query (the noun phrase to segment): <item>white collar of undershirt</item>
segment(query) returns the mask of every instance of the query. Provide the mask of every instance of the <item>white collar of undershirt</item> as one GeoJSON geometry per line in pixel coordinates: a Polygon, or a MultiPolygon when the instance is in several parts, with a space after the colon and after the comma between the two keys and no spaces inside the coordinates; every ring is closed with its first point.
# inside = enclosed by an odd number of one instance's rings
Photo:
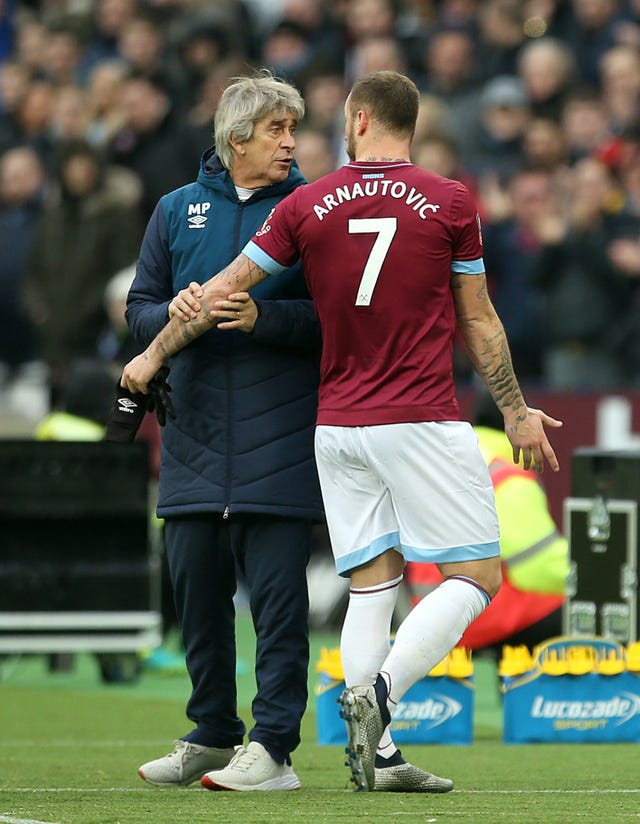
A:
{"type": "Polygon", "coordinates": [[[235,188],[240,202],[244,202],[250,198],[256,191],[259,191],[259,189],[250,189],[242,187],[236,185],[235,188]]]}

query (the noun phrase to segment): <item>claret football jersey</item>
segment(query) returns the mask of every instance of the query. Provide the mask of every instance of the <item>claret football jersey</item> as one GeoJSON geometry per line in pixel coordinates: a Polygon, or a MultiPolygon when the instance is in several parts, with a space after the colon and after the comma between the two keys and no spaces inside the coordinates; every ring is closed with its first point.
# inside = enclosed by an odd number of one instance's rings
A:
{"type": "Polygon", "coordinates": [[[242,252],[274,277],[300,257],[320,323],[323,341],[318,424],[353,426],[459,419],[452,368],[452,356],[455,316],[450,280],[452,271],[474,275],[484,272],[480,225],[475,204],[465,186],[405,162],[352,162],[320,180],[298,188],[278,205],[242,252]]]}

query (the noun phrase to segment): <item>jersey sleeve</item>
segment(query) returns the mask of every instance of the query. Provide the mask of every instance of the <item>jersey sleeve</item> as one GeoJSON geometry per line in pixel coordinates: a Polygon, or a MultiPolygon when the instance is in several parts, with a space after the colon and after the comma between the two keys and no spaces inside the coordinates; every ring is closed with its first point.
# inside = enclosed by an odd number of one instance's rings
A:
{"type": "Polygon", "coordinates": [[[482,274],[485,270],[483,258],[482,235],[480,219],[475,202],[467,188],[461,185],[458,188],[452,204],[452,227],[453,243],[452,272],[463,274],[482,274]]]}
{"type": "Polygon", "coordinates": [[[294,264],[299,259],[299,252],[294,234],[295,192],[274,207],[254,236],[246,245],[241,252],[270,275],[277,275],[294,264]]]}

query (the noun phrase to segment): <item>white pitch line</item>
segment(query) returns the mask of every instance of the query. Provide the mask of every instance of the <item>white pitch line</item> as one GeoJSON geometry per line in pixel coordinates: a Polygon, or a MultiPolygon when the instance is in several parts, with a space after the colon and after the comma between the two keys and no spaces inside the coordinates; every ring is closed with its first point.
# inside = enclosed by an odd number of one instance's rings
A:
{"type": "MultiPolygon", "coordinates": [[[[640,789],[631,788],[627,789],[498,789],[492,790],[470,789],[455,789],[455,796],[468,794],[487,795],[524,795],[543,794],[586,795],[627,795],[640,794],[640,789]]],[[[19,788],[0,786],[0,792],[35,793],[111,794],[116,793],[144,793],[153,794],[153,790],[146,786],[136,787],[107,787],[103,788],[55,787],[23,787],[19,788]]],[[[337,793],[353,792],[352,791],[338,788],[307,788],[314,792],[337,793]]],[[[183,787],[178,787],[181,792],[190,791],[183,787]]],[[[199,787],[194,787],[190,792],[199,791],[199,787]]],[[[0,824],[4,821],[0,816],[0,824]]]]}
{"type": "Polygon", "coordinates": [[[632,788],[628,789],[528,789],[480,790],[482,789],[457,790],[456,792],[468,794],[488,794],[492,795],[511,794],[567,794],[590,795],[625,794],[636,794],[640,793],[640,789],[632,788]]]}
{"type": "Polygon", "coordinates": [[[4,815],[0,814],[0,821],[4,824],[55,824],[55,822],[45,822],[38,820],[18,818],[4,815]]]}
{"type": "Polygon", "coordinates": [[[3,740],[3,746],[10,747],[42,747],[79,748],[77,747],[104,748],[136,747],[169,746],[170,742],[166,739],[148,740],[110,740],[80,741],[76,739],[45,739],[41,740],[35,739],[26,740],[18,739],[13,740],[3,740]]]}

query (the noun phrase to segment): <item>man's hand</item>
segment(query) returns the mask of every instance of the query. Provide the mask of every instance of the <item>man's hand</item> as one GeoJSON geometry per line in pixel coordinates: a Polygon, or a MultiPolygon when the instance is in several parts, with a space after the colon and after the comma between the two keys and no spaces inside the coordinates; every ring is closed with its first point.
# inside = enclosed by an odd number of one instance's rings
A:
{"type": "Polygon", "coordinates": [[[515,464],[519,463],[522,454],[522,465],[524,469],[535,468],[538,473],[543,473],[545,458],[554,472],[559,471],[559,463],[544,429],[544,425],[556,428],[563,426],[563,422],[552,418],[541,410],[525,407],[514,412],[505,414],[505,431],[513,447],[513,459],[515,464]]]}
{"type": "Polygon", "coordinates": [[[215,308],[211,311],[210,317],[218,319],[218,328],[222,330],[227,329],[236,329],[248,333],[252,332],[258,317],[258,307],[247,291],[230,294],[226,300],[216,301],[215,308]]]}
{"type": "Polygon", "coordinates": [[[149,394],[149,383],[159,370],[165,366],[159,355],[154,356],[152,346],[141,354],[133,358],[130,362],[125,365],[120,382],[122,386],[132,392],[145,394],[149,394]]]}
{"type": "MultiPolygon", "coordinates": [[[[248,333],[252,332],[258,317],[258,307],[247,291],[230,294],[225,300],[217,300],[209,314],[210,319],[215,319],[219,329],[235,329],[248,333]]],[[[185,322],[189,322],[197,317],[202,310],[202,306],[200,301],[204,294],[202,286],[193,280],[187,288],[180,290],[170,303],[168,309],[168,314],[170,318],[176,317],[185,322]]]]}
{"type": "Polygon", "coordinates": [[[202,286],[198,283],[192,280],[187,288],[180,290],[177,295],[173,298],[168,307],[168,315],[170,319],[176,317],[185,322],[187,322],[197,317],[201,309],[200,299],[204,294],[202,286]]]}

